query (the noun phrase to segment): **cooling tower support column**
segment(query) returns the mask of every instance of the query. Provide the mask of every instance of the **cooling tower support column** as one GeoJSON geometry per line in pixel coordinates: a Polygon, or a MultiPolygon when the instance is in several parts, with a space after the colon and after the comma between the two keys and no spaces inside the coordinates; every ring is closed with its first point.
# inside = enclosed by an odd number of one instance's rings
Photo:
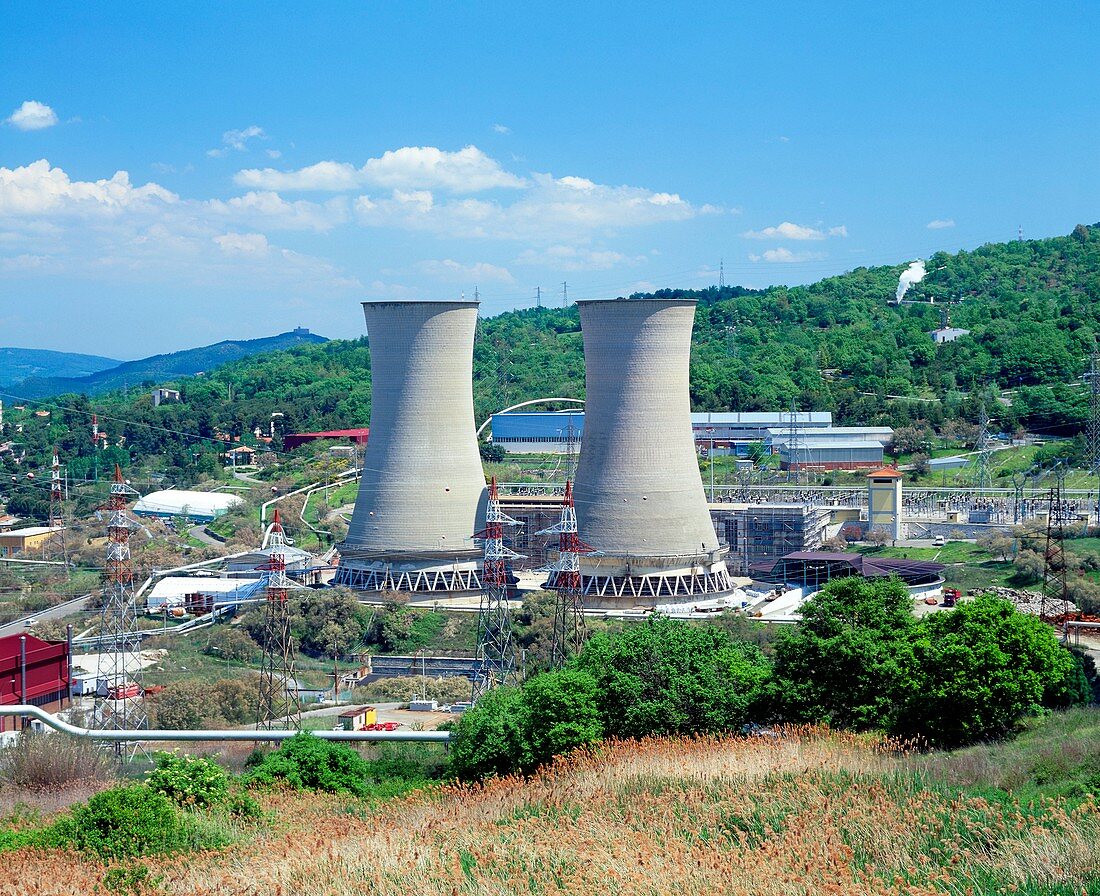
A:
{"type": "Polygon", "coordinates": [[[579,302],[586,366],[586,403],[585,430],[574,488],[579,536],[594,552],[580,556],[581,585],[586,604],[622,605],[719,594],[733,590],[710,515],[700,475],[691,425],[688,380],[691,336],[695,307],[693,300],[620,300],[579,302]]]}
{"type": "Polygon", "coordinates": [[[371,352],[372,410],[363,473],[348,536],[339,549],[341,560],[335,583],[366,591],[399,591],[417,593],[473,592],[482,589],[478,568],[479,553],[472,534],[483,528],[486,489],[475,431],[472,390],[472,357],[478,302],[368,302],[363,304],[371,352]]]}

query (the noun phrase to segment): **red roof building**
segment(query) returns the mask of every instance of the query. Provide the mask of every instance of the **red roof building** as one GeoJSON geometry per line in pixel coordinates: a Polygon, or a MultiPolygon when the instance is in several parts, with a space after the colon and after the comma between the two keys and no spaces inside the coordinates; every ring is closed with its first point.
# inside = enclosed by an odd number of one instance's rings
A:
{"type": "MultiPolygon", "coordinates": [[[[61,708],[69,698],[70,680],[69,648],[66,642],[47,641],[30,634],[0,636],[0,705],[31,704],[52,712],[61,708]]],[[[8,725],[18,726],[18,720],[0,717],[0,731],[8,730],[8,725]]]]}
{"type": "Polygon", "coordinates": [[[366,445],[368,440],[369,428],[346,429],[307,433],[297,433],[289,434],[284,437],[284,447],[285,451],[291,451],[309,442],[320,440],[331,440],[348,441],[358,445],[366,445]]]}

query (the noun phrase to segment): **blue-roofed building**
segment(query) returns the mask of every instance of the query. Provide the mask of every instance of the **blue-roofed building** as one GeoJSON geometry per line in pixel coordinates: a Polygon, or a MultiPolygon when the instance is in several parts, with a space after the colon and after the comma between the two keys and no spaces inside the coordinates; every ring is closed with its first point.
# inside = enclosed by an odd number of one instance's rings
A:
{"type": "Polygon", "coordinates": [[[584,423],[584,412],[574,410],[555,412],[512,412],[493,415],[491,425],[491,442],[510,453],[566,453],[579,451],[584,423]]]}

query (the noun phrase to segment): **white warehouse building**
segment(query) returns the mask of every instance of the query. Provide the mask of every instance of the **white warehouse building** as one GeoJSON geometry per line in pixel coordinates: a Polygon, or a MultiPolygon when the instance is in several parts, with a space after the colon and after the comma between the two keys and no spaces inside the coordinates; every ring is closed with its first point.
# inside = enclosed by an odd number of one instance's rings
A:
{"type": "Polygon", "coordinates": [[[204,492],[171,489],[153,492],[139,499],[132,511],[139,516],[166,518],[186,517],[196,522],[209,522],[244,503],[239,496],[222,492],[204,492]]]}

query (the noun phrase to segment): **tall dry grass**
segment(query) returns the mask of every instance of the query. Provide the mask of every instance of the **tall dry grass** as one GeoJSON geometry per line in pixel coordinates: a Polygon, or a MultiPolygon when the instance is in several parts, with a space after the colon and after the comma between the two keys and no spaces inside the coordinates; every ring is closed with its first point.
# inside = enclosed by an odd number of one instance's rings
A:
{"type": "MultiPolygon", "coordinates": [[[[1055,801],[1030,809],[995,803],[928,785],[908,768],[904,748],[852,736],[791,729],[777,739],[653,739],[640,743],[610,744],[564,759],[531,780],[507,779],[420,793],[373,808],[346,798],[276,794],[268,803],[278,820],[270,834],[220,853],[155,862],[164,892],[180,894],[356,894],[454,896],[461,894],[638,894],[796,896],[803,894],[907,894],[1080,893],[1100,878],[1100,813],[1091,801],[1072,810],[1055,801]]],[[[103,870],[77,860],[25,852],[9,856],[9,874],[0,878],[0,892],[87,893],[102,881],[103,870]],[[38,889],[12,889],[9,879],[38,889]]]]}

